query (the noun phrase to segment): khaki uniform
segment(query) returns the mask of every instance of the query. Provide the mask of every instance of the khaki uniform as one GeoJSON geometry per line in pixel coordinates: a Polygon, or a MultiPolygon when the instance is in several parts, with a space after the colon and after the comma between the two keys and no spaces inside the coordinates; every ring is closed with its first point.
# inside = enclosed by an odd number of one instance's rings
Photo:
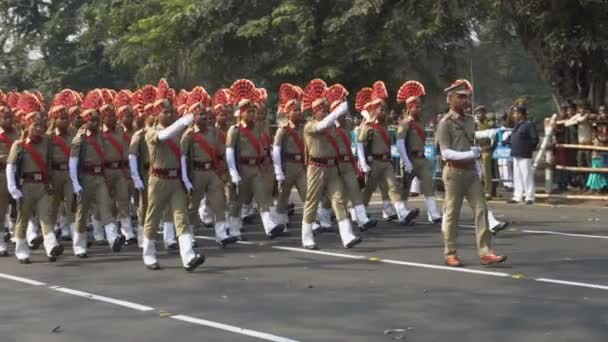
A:
{"type": "Polygon", "coordinates": [[[28,222],[33,216],[37,217],[41,224],[42,233],[46,236],[49,234],[54,235],[54,223],[52,211],[53,207],[52,194],[52,186],[50,182],[51,176],[48,166],[51,162],[52,145],[49,137],[43,136],[40,142],[33,144],[28,140],[15,142],[12,146],[7,162],[16,166],[19,171],[16,176],[18,184],[21,184],[21,191],[23,195],[18,206],[18,214],[15,229],[15,234],[17,239],[25,239],[28,222]],[[42,170],[34,160],[35,158],[25,149],[24,144],[29,144],[38,154],[45,166],[46,170],[42,170]],[[49,179],[45,179],[44,172],[49,179]]]}
{"type": "Polygon", "coordinates": [[[149,176],[149,171],[150,165],[148,147],[145,138],[147,128],[143,128],[135,132],[131,138],[129,149],[129,154],[134,156],[137,158],[139,171],[138,173],[144,185],[144,189],[138,192],[138,210],[137,208],[138,223],[142,228],[144,225],[148,202],[147,193],[147,187],[149,176]]]}
{"type": "Polygon", "coordinates": [[[74,209],[75,200],[74,196],[73,187],[69,174],[69,168],[68,163],[70,155],[70,146],[77,130],[69,126],[65,134],[61,134],[59,130],[55,129],[51,134],[52,149],[50,169],[52,169],[53,199],[53,207],[52,211],[53,217],[53,222],[56,222],[58,214],[62,207],[68,224],[74,223],[75,214],[74,209]]]}
{"type": "Polygon", "coordinates": [[[263,148],[258,153],[252,143],[247,136],[240,131],[241,126],[246,128],[244,122],[239,125],[235,125],[230,128],[227,134],[227,139],[226,146],[231,147],[235,150],[235,156],[241,181],[238,188],[238,192],[230,210],[230,214],[232,218],[240,217],[241,205],[248,202],[250,193],[252,194],[261,212],[268,212],[271,204],[272,196],[272,192],[268,190],[269,178],[272,174],[271,167],[262,145],[265,131],[263,126],[257,124],[254,129],[250,130],[255,140],[263,148]]]}
{"type": "Polygon", "coordinates": [[[390,150],[390,142],[385,142],[380,130],[383,129],[388,137],[388,132],[384,126],[378,129],[374,128],[372,124],[368,123],[361,126],[358,135],[357,142],[365,145],[366,149],[366,160],[371,168],[371,170],[367,178],[367,183],[363,191],[363,199],[366,207],[369,203],[372,195],[380,183],[386,181],[388,188],[388,194],[392,202],[394,203],[402,200],[400,191],[393,168],[390,150]]]}
{"type": "MultiPolygon", "coordinates": [[[[6,179],[6,161],[10,151],[13,143],[20,138],[21,132],[18,128],[13,128],[9,133],[2,128],[0,128],[0,177],[4,180],[6,179]]],[[[7,185],[6,181],[1,181],[0,181],[0,220],[4,221],[7,211],[11,202],[11,197],[8,191],[7,185]]]]}
{"type": "MultiPolygon", "coordinates": [[[[467,199],[473,211],[475,219],[478,254],[482,256],[492,253],[492,242],[490,232],[488,228],[488,213],[487,206],[479,176],[476,171],[475,160],[470,159],[459,161],[447,161],[443,170],[443,181],[445,185],[444,213],[442,227],[444,238],[446,256],[456,255],[457,224],[459,219],[463,198],[467,199]]],[[[473,145],[475,133],[475,125],[473,117],[467,115],[463,116],[451,111],[439,122],[437,134],[439,144],[442,151],[450,150],[457,151],[469,151],[473,145]]]]}
{"type": "Polygon", "coordinates": [[[295,126],[290,120],[285,126],[279,128],[275,134],[274,145],[281,147],[281,153],[282,169],[286,179],[281,182],[279,190],[277,205],[277,213],[281,215],[286,215],[291,190],[295,186],[302,201],[304,202],[306,198],[307,188],[305,154],[301,149],[305,150],[303,133],[304,131],[304,125],[295,126]],[[297,140],[301,146],[296,142],[297,140]]]}
{"type": "Polygon", "coordinates": [[[361,186],[358,179],[359,175],[355,158],[352,154],[350,135],[348,131],[341,127],[335,127],[336,139],[339,151],[339,168],[340,174],[344,187],[344,192],[353,207],[363,204],[363,196],[361,190],[361,186]]]}
{"type": "Polygon", "coordinates": [[[86,231],[86,223],[92,204],[95,204],[101,223],[104,225],[111,223],[113,218],[111,209],[112,203],[106,181],[103,162],[104,156],[100,156],[92,144],[88,139],[97,143],[99,147],[103,148],[104,144],[100,134],[93,135],[85,128],[81,128],[73,139],[70,153],[72,157],[78,158],[79,162],[79,179],[82,190],[81,197],[77,204],[76,219],[76,228],[78,233],[84,234],[86,231]]]}
{"type": "MultiPolygon", "coordinates": [[[[128,142],[124,140],[123,128],[118,124],[115,129],[111,130],[106,126],[103,130],[102,137],[103,135],[105,158],[106,156],[105,170],[106,178],[109,192],[113,201],[113,212],[119,218],[130,218],[129,207],[130,205],[129,194],[128,168],[127,153],[129,146],[128,142]]],[[[127,235],[127,239],[133,237],[127,235]]]]}
{"type": "Polygon", "coordinates": [[[216,223],[225,221],[226,200],[224,190],[224,180],[226,167],[223,160],[225,148],[225,144],[220,141],[217,129],[214,127],[207,128],[204,132],[200,130],[198,126],[194,126],[186,131],[181,140],[181,146],[182,154],[186,156],[188,163],[189,177],[193,186],[193,191],[191,195],[191,204],[189,208],[189,216],[190,222],[195,222],[199,220],[198,215],[199,206],[203,197],[206,197],[208,205],[214,214],[216,223]],[[202,146],[198,139],[202,139],[206,145],[206,147],[211,149],[212,153],[216,153],[216,157],[215,161],[202,146]]]}
{"type": "Polygon", "coordinates": [[[421,121],[408,118],[398,127],[397,136],[397,140],[403,139],[407,150],[408,157],[412,165],[412,171],[404,174],[403,183],[401,194],[404,201],[408,200],[412,181],[416,176],[420,181],[422,194],[426,197],[431,197],[434,195],[431,165],[424,155],[425,142],[424,135],[424,127],[421,121]],[[418,127],[422,132],[415,128],[418,127]]]}
{"type": "Polygon", "coordinates": [[[189,232],[189,222],[187,214],[187,196],[180,179],[180,164],[181,154],[176,156],[169,144],[169,140],[179,149],[181,134],[166,141],[159,141],[158,134],[163,127],[159,125],[146,129],[146,141],[150,157],[150,175],[148,183],[148,204],[144,228],[144,236],[150,240],[155,240],[159,224],[163,215],[163,211],[167,208],[172,215],[177,235],[178,237],[189,232]]]}
{"type": "MultiPolygon", "coordinates": [[[[482,149],[481,162],[483,173],[483,186],[485,194],[491,196],[493,192],[493,170],[492,166],[493,160],[493,152],[492,145],[490,139],[479,139],[478,143],[482,149]]],[[[481,123],[478,128],[480,130],[484,130],[493,128],[495,127],[485,123],[481,123]]]]}

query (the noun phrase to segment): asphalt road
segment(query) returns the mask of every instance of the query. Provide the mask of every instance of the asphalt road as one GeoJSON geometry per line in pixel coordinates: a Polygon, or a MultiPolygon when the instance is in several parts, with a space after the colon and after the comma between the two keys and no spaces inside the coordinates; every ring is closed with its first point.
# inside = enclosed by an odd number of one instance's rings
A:
{"type": "MultiPolygon", "coordinates": [[[[208,256],[207,263],[191,275],[182,270],[178,255],[160,252],[162,271],[152,272],[143,267],[139,250],[132,248],[114,256],[102,247],[94,247],[88,260],[77,260],[70,251],[55,264],[48,263],[41,251],[35,251],[32,265],[19,265],[13,255],[0,259],[0,342],[115,341],[341,341],[608,341],[608,212],[607,208],[530,206],[491,204],[497,215],[513,221],[512,229],[502,232],[495,240],[496,250],[510,257],[504,266],[492,268],[480,267],[476,256],[470,209],[464,208],[459,239],[459,254],[468,267],[461,270],[442,267],[442,242],[439,225],[421,224],[411,227],[400,227],[392,223],[383,223],[373,230],[363,234],[364,243],[351,250],[343,249],[336,234],[324,234],[316,239],[321,251],[313,253],[300,249],[298,215],[293,221],[292,236],[270,241],[264,238],[259,224],[247,227],[246,234],[252,242],[220,250],[203,237],[213,235],[210,229],[200,229],[202,249],[208,256]],[[390,329],[402,329],[391,334],[390,329]]],[[[371,212],[378,216],[378,206],[372,206],[371,212]]],[[[413,201],[412,205],[421,206],[423,202],[413,201]]]]}

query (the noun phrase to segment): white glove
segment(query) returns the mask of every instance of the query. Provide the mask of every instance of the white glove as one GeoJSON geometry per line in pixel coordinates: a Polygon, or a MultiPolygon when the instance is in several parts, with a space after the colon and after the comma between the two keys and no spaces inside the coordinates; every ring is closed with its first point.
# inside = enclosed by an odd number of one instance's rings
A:
{"type": "Polygon", "coordinates": [[[190,192],[193,190],[193,186],[189,180],[185,179],[183,179],[184,186],[185,186],[187,191],[190,192]]]}
{"type": "Polygon", "coordinates": [[[411,162],[404,162],[403,168],[405,173],[409,173],[413,171],[413,164],[412,166],[411,162]]]}
{"type": "Polygon", "coordinates": [[[77,193],[77,195],[81,193],[83,189],[82,189],[81,185],[77,182],[72,182],[73,186],[73,190],[76,195],[77,193]]]}
{"type": "Polygon", "coordinates": [[[194,118],[192,112],[181,117],[179,120],[182,125],[187,126],[191,125],[193,122],[194,118]]]}
{"type": "Polygon", "coordinates": [[[281,182],[285,180],[286,178],[283,172],[281,171],[275,170],[276,177],[275,177],[277,182],[281,182]]]}
{"type": "Polygon", "coordinates": [[[371,167],[369,165],[365,164],[364,165],[360,165],[361,169],[362,172],[365,173],[369,173],[371,171],[371,167]]]}
{"type": "Polygon", "coordinates": [[[475,159],[479,158],[481,155],[481,147],[477,146],[473,146],[472,148],[471,146],[471,152],[472,150],[475,159]]]}
{"type": "Polygon", "coordinates": [[[138,177],[132,177],[134,184],[134,186],[137,190],[141,190],[140,191],[144,189],[144,185],[142,180],[138,177]]]}
{"type": "Polygon", "coordinates": [[[238,172],[232,171],[234,170],[230,170],[230,174],[232,182],[232,183],[237,184],[239,184],[241,182],[241,178],[238,172]]]}
{"type": "Polygon", "coordinates": [[[9,191],[11,195],[14,200],[18,200],[22,198],[23,196],[22,192],[18,189],[17,188],[13,189],[9,189],[9,191]]]}

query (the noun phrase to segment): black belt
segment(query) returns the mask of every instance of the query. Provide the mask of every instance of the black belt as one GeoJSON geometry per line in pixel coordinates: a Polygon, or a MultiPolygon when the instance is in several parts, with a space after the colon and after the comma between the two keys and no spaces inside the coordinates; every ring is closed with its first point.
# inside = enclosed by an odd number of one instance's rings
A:
{"type": "Polygon", "coordinates": [[[167,169],[152,169],[150,174],[158,178],[167,179],[178,179],[179,177],[179,169],[175,168],[171,168],[167,169]]]}
{"type": "Polygon", "coordinates": [[[372,161],[376,160],[383,161],[389,161],[392,159],[390,154],[388,153],[384,153],[386,154],[372,154],[367,157],[367,160],[371,162],[372,161]]]}
{"type": "Polygon", "coordinates": [[[239,159],[239,163],[242,165],[255,166],[259,165],[263,163],[265,159],[265,157],[260,158],[254,157],[240,157],[239,159]]]}
{"type": "Polygon", "coordinates": [[[91,175],[99,175],[103,174],[104,170],[104,167],[100,164],[96,165],[84,165],[82,168],[83,173],[91,175]]]}
{"type": "Polygon", "coordinates": [[[124,161],[111,161],[105,163],[105,167],[109,169],[122,169],[127,167],[127,163],[124,161]]]}
{"type": "Polygon", "coordinates": [[[340,155],[339,161],[342,163],[347,163],[345,162],[351,163],[353,161],[353,157],[352,159],[349,155],[342,155],[341,157],[340,155]]]}
{"type": "Polygon", "coordinates": [[[23,172],[21,176],[21,177],[24,182],[31,183],[42,183],[44,182],[42,173],[40,172],[23,172]]]}
{"type": "Polygon", "coordinates": [[[193,161],[193,169],[199,171],[205,171],[214,170],[215,168],[213,162],[201,162],[193,161]]]}
{"type": "Polygon", "coordinates": [[[292,154],[286,153],[284,156],[285,161],[303,163],[304,159],[302,154],[292,154]]]}
{"type": "Polygon", "coordinates": [[[424,152],[416,151],[408,151],[408,157],[409,155],[410,159],[417,158],[425,158],[424,152]]]}
{"type": "Polygon", "coordinates": [[[67,171],[69,168],[68,162],[63,162],[61,163],[52,163],[52,169],[58,171],[67,171]]]}
{"type": "Polygon", "coordinates": [[[309,159],[309,164],[317,166],[326,167],[333,167],[337,166],[337,158],[316,158],[312,157],[310,158],[309,159]]]}

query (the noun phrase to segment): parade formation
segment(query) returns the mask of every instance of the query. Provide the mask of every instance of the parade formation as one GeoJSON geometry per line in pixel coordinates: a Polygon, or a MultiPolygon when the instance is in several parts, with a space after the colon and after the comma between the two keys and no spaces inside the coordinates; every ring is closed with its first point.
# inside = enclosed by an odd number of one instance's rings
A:
{"type": "Polygon", "coordinates": [[[8,256],[12,240],[16,259],[23,264],[32,263],[31,250],[43,247],[49,261],[54,262],[64,254],[63,241],[71,241],[73,255],[86,260],[91,245],[107,245],[108,253],[119,253],[126,247],[140,248],[146,269],[160,270],[156,246],[159,229],[165,250],[178,250],[183,268],[190,273],[206,261],[195,239],[197,229],[203,225],[214,228],[216,244],[222,248],[247,239],[242,229],[256,207],[264,234],[272,240],[291,234],[288,228],[301,226],[301,246],[312,251],[321,248],[314,239],[331,225],[332,211],[343,248],[352,248],[365,243],[358,232],[376,228],[378,219],[371,217],[367,209],[373,194],[379,189],[386,200],[383,210],[394,213],[398,225],[415,226],[421,211],[408,206],[409,188],[415,176],[420,182],[429,224],[442,225],[445,264],[454,267],[464,266],[457,255],[456,229],[464,198],[474,210],[478,255],[483,266],[503,263],[507,257],[494,253],[491,234],[506,227],[488,211],[482,175],[482,148],[475,138],[476,125],[470,111],[473,86],[466,80],[458,80],[445,89],[449,111],[438,124],[436,136],[437,147],[444,164],[445,198],[442,211],[435,200],[431,167],[423,152],[426,138],[422,119],[425,88],[419,81],[407,81],[396,91],[396,102],[404,106],[397,130],[396,143],[403,177],[397,177],[391,154],[392,139],[388,132],[388,111],[389,91],[381,80],[356,92],[354,109],[365,119],[355,128],[348,107],[349,90],[339,84],[329,85],[316,78],[303,88],[285,82],[278,90],[278,113],[287,120],[272,133],[267,116],[268,91],[245,79],[235,81],[231,87],[217,90],[212,97],[203,86],[177,92],[163,79],[156,86],[148,85],[136,90],[94,89],[85,94],[69,89],[62,90],[47,103],[39,92],[0,93],[0,171],[5,177],[0,183],[0,213],[10,231],[0,243],[0,256],[8,256]],[[295,209],[289,198],[295,188],[303,208],[301,223],[290,221],[295,209]]]}

